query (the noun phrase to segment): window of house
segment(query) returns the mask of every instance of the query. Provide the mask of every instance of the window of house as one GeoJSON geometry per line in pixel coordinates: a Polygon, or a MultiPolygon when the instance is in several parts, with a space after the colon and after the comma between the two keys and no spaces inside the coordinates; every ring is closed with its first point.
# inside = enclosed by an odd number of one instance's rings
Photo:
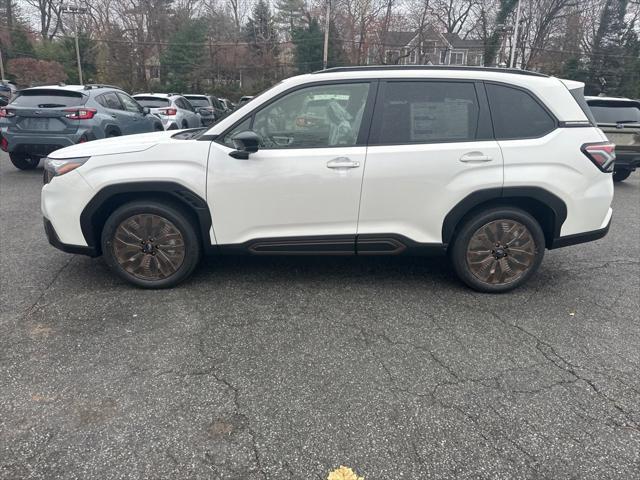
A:
{"type": "Polygon", "coordinates": [[[443,64],[447,64],[447,50],[445,49],[440,52],[439,63],[445,65],[443,64]]]}
{"type": "Polygon", "coordinates": [[[400,56],[400,51],[398,50],[386,50],[385,55],[385,63],[388,64],[395,64],[398,59],[400,56]]]}
{"type": "Polygon", "coordinates": [[[473,54],[469,54],[468,57],[468,65],[477,66],[482,66],[484,62],[484,57],[482,53],[475,53],[473,54]]]}
{"type": "Polygon", "coordinates": [[[416,64],[417,55],[415,50],[411,50],[411,51],[409,54],[409,63],[412,64],[416,64]]]}
{"type": "Polygon", "coordinates": [[[450,64],[453,65],[463,65],[464,63],[464,52],[451,52],[450,60],[450,64]]]}
{"type": "Polygon", "coordinates": [[[452,142],[466,141],[475,139],[478,125],[479,108],[474,84],[469,82],[440,82],[414,81],[408,82],[396,81],[385,84],[382,102],[377,105],[374,120],[376,126],[378,144],[394,144],[452,142]]]}
{"type": "Polygon", "coordinates": [[[552,116],[526,91],[502,85],[486,84],[486,88],[489,100],[496,139],[534,138],[543,136],[555,129],[556,123],[552,116]]]}

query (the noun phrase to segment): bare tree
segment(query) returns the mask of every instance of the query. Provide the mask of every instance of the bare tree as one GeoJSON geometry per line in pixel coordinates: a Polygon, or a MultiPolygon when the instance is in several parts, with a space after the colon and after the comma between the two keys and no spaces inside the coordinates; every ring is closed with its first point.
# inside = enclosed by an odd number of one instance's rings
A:
{"type": "Polygon", "coordinates": [[[63,30],[61,19],[61,0],[24,0],[26,4],[35,9],[39,18],[40,28],[40,35],[43,40],[50,40],[56,35],[59,30],[63,30]]]}
{"type": "Polygon", "coordinates": [[[468,29],[468,22],[473,18],[477,7],[482,3],[487,3],[480,0],[431,0],[430,11],[437,23],[448,33],[455,33],[465,37],[468,29]]]}

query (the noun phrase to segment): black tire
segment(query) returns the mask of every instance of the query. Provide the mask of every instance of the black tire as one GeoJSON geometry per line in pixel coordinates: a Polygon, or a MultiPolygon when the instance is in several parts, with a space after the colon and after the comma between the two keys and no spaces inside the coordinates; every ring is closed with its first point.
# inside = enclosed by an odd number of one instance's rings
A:
{"type": "Polygon", "coordinates": [[[494,207],[471,216],[459,228],[449,252],[455,272],[464,283],[475,290],[487,293],[500,293],[512,290],[525,283],[537,271],[544,257],[545,245],[544,232],[534,217],[521,209],[510,207],[494,207]],[[496,233],[495,238],[491,238],[493,229],[496,233]],[[487,279],[481,278],[488,272],[487,279]]]}
{"type": "Polygon", "coordinates": [[[201,247],[195,226],[186,211],[180,206],[157,201],[135,201],[122,205],[111,214],[104,225],[101,239],[102,253],[107,264],[123,279],[137,286],[152,289],[169,288],[175,286],[189,277],[200,261],[201,255],[201,247]],[[149,220],[150,216],[154,218],[157,226],[160,219],[180,234],[178,242],[175,234],[164,234],[165,242],[175,242],[174,247],[157,244],[155,250],[152,244],[155,239],[142,238],[139,253],[133,245],[137,246],[139,241],[135,240],[143,229],[133,232],[133,237],[123,238],[129,242],[116,239],[116,232],[120,235],[126,230],[119,229],[123,223],[129,226],[136,219],[141,219],[139,225],[149,220]],[[182,255],[180,262],[173,262],[168,256],[174,255],[177,243],[183,243],[182,255]],[[164,275],[160,262],[170,266],[171,274],[164,275]],[[144,257],[148,267],[143,266],[136,267],[135,262],[144,257]],[[149,271],[137,274],[133,272],[136,268],[149,271]],[[163,276],[153,275],[152,269],[163,276]],[[123,261],[123,254],[129,260],[123,261]],[[136,255],[136,261],[131,261],[136,255]],[[169,241],[169,236],[174,239],[169,241]]]}
{"type": "Polygon", "coordinates": [[[189,128],[187,122],[182,122],[182,129],[187,129],[189,128]]]}
{"type": "Polygon", "coordinates": [[[613,181],[616,182],[621,182],[625,180],[629,177],[632,172],[632,170],[626,169],[620,169],[618,170],[614,170],[613,177],[613,181]]]}
{"type": "Polygon", "coordinates": [[[40,158],[21,153],[10,153],[10,159],[13,165],[17,168],[21,170],[33,170],[38,166],[40,162],[40,158]]]}
{"type": "Polygon", "coordinates": [[[106,137],[107,138],[113,138],[121,136],[119,132],[115,130],[111,130],[107,132],[106,137]]]}

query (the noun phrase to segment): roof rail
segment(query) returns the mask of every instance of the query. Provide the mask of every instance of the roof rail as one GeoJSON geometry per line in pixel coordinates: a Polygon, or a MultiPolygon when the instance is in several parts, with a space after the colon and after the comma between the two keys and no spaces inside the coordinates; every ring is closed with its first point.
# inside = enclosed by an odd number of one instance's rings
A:
{"type": "Polygon", "coordinates": [[[524,75],[549,78],[549,76],[538,72],[509,68],[471,66],[433,65],[372,65],[368,66],[356,66],[334,67],[313,72],[314,74],[359,71],[374,71],[397,70],[451,70],[474,71],[483,71],[524,75]]]}
{"type": "Polygon", "coordinates": [[[112,88],[125,91],[121,88],[122,87],[112,85],[102,84],[85,84],[84,87],[85,91],[86,90],[101,88],[112,88]]]}

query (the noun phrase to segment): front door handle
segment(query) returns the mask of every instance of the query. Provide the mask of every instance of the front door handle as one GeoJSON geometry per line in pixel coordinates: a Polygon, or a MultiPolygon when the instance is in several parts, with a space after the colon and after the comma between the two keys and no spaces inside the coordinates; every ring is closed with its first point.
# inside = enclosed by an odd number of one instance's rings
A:
{"type": "Polygon", "coordinates": [[[331,160],[327,163],[327,168],[338,169],[345,169],[358,168],[361,162],[352,160],[347,157],[338,157],[331,160]]]}
{"type": "Polygon", "coordinates": [[[473,151],[475,152],[470,152],[465,154],[460,157],[459,161],[466,163],[483,162],[488,162],[493,160],[493,157],[484,154],[478,151],[473,151]]]}

